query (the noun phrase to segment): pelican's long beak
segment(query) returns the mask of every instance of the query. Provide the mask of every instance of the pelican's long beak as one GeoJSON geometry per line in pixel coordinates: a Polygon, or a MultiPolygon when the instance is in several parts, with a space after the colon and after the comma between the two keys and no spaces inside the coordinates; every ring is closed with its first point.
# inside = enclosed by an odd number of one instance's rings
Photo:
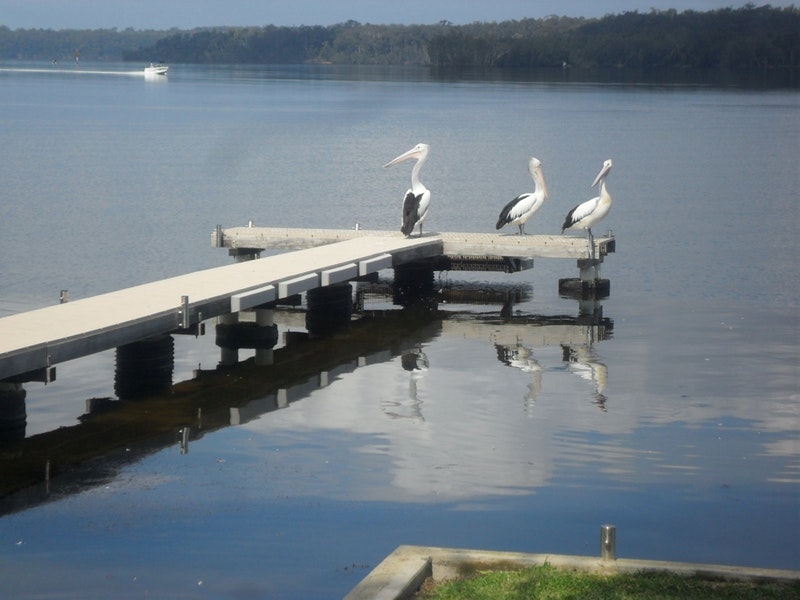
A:
{"type": "Polygon", "coordinates": [[[389,167],[413,158],[419,158],[420,154],[420,148],[415,147],[400,155],[384,165],[384,168],[389,167]]]}
{"type": "Polygon", "coordinates": [[[602,179],[610,172],[612,165],[611,158],[605,161],[603,166],[601,170],[598,174],[590,187],[595,187],[599,182],[602,179]]]}

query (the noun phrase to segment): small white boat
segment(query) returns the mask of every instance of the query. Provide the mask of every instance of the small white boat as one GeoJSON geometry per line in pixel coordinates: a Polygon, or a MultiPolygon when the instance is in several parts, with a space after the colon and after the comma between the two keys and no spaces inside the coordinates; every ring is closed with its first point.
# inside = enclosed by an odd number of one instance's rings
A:
{"type": "Polygon", "coordinates": [[[166,75],[169,68],[169,66],[160,63],[156,64],[151,63],[150,66],[144,68],[145,75],[166,75]]]}

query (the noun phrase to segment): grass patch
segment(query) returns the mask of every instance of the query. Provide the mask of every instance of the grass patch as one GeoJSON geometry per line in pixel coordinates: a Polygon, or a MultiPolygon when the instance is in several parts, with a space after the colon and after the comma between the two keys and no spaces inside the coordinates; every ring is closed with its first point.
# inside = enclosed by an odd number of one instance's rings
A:
{"type": "Polygon", "coordinates": [[[629,600],[634,599],[663,599],[699,600],[718,599],[755,600],[783,600],[800,599],[800,583],[745,582],[682,576],[667,572],[608,575],[584,573],[560,569],[547,564],[526,569],[503,571],[486,571],[464,579],[424,585],[415,598],[429,600],[511,600],[534,599],[554,600],[577,599],[629,600]]]}

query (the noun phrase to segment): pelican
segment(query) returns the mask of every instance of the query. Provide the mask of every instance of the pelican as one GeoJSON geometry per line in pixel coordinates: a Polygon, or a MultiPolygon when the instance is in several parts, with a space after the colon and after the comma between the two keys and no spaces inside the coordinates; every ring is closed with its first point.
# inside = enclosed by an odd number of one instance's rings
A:
{"type": "Polygon", "coordinates": [[[419,172],[428,156],[430,148],[428,144],[420,143],[411,149],[388,162],[384,167],[389,167],[411,159],[416,159],[417,161],[412,170],[411,177],[411,187],[406,193],[403,203],[401,232],[409,237],[418,224],[420,236],[422,235],[422,224],[428,212],[431,196],[431,192],[419,181],[419,172]]]}
{"type": "Polygon", "coordinates": [[[612,199],[605,186],[605,180],[611,169],[613,164],[611,159],[607,159],[590,187],[600,184],[600,195],[578,205],[568,213],[562,226],[562,233],[567,229],[585,229],[588,234],[591,252],[591,258],[595,257],[594,239],[590,228],[607,215],[611,207],[612,199]]]}
{"type": "Polygon", "coordinates": [[[528,162],[528,170],[534,182],[534,192],[520,194],[506,205],[502,210],[496,224],[496,229],[500,229],[507,224],[516,224],[519,228],[519,235],[525,235],[524,226],[528,219],[536,213],[542,206],[548,194],[541,167],[541,163],[536,157],[531,157],[528,162]]]}

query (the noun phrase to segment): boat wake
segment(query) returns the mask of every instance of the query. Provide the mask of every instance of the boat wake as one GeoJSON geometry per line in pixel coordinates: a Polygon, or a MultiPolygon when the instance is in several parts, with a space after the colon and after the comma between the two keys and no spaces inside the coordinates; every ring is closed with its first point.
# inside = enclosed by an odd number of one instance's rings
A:
{"type": "Polygon", "coordinates": [[[93,75],[130,76],[137,76],[142,77],[148,74],[143,70],[120,71],[104,70],[70,69],[60,68],[28,68],[0,67],[0,72],[23,73],[34,73],[39,74],[43,73],[58,74],[93,75]]]}

